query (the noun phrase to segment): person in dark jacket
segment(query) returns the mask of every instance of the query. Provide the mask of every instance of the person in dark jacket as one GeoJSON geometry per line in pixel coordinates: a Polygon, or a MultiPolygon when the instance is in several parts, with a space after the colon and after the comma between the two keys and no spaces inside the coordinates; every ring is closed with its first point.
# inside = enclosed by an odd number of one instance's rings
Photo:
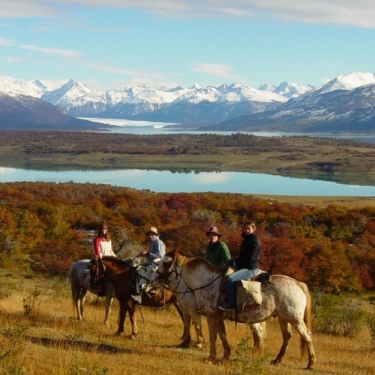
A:
{"type": "Polygon", "coordinates": [[[209,243],[207,244],[205,252],[206,258],[208,260],[214,265],[218,267],[222,267],[222,266],[227,264],[231,257],[229,250],[226,244],[220,240],[221,235],[218,230],[217,226],[212,226],[206,233],[207,237],[209,237],[209,243]]]}
{"type": "Polygon", "coordinates": [[[217,308],[224,311],[235,310],[235,304],[236,282],[240,280],[244,280],[252,278],[259,272],[261,244],[256,232],[256,224],[252,221],[247,221],[243,227],[242,234],[243,240],[240,249],[240,253],[237,258],[228,262],[229,265],[234,267],[236,271],[226,277],[225,283],[226,297],[226,301],[217,308]]]}

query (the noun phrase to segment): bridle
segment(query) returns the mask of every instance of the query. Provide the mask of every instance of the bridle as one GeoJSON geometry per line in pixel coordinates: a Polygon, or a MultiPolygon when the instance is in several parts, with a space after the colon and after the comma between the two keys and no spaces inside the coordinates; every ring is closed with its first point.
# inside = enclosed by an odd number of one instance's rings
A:
{"type": "MultiPolygon", "coordinates": [[[[163,284],[164,282],[167,288],[172,281],[168,278],[174,273],[176,274],[176,278],[179,278],[179,283],[177,286],[181,283],[182,278],[181,275],[184,264],[183,262],[182,262],[180,275],[175,265],[176,263],[176,259],[173,259],[172,263],[167,272],[161,272],[158,270],[155,272],[159,275],[159,279],[163,281],[163,284]]],[[[183,294],[182,299],[184,295],[188,293],[192,293],[195,291],[206,288],[212,284],[221,277],[225,276],[224,275],[223,273],[219,273],[219,275],[208,283],[202,286],[192,289],[188,287],[186,291],[184,292],[174,292],[177,294],[183,294]]]]}

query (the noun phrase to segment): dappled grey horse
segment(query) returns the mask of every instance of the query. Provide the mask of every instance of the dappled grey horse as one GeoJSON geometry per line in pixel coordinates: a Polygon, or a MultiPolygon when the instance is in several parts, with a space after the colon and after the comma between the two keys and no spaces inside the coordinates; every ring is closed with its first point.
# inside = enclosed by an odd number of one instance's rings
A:
{"type": "MultiPolygon", "coordinates": [[[[84,305],[86,297],[88,291],[96,295],[100,294],[99,293],[98,289],[90,289],[90,275],[89,271],[90,261],[89,259],[84,259],[75,262],[71,265],[70,270],[70,279],[72,294],[73,302],[77,312],[77,319],[82,321],[84,313],[84,305]]],[[[112,283],[107,280],[105,284],[105,314],[104,323],[108,326],[108,321],[115,292],[112,283]]]]}

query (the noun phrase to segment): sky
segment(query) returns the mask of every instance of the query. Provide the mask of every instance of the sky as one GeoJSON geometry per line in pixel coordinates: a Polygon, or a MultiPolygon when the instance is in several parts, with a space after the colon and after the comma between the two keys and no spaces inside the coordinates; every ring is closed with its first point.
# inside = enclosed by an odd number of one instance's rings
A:
{"type": "Polygon", "coordinates": [[[144,84],[154,87],[163,85],[189,87],[195,84],[202,86],[240,83],[256,88],[265,83],[277,85],[285,81],[318,87],[340,75],[362,72],[375,73],[375,1],[368,0],[158,0],[0,0],[0,81],[41,79],[50,90],[59,87],[70,79],[74,79],[94,91],[114,90],[144,84]]]}

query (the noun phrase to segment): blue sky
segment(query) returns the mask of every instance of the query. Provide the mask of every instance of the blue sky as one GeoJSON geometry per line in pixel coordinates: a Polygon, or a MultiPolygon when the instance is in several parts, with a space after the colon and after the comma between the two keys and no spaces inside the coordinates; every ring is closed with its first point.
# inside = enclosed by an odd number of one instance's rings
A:
{"type": "Polygon", "coordinates": [[[203,86],[237,82],[257,88],[262,82],[277,85],[284,81],[319,86],[340,75],[356,72],[375,72],[375,2],[368,0],[198,0],[20,0],[0,0],[0,80],[18,79],[27,80],[38,78],[54,89],[72,78],[86,85],[89,89],[103,91],[142,84],[191,87],[194,83],[203,86]]]}

